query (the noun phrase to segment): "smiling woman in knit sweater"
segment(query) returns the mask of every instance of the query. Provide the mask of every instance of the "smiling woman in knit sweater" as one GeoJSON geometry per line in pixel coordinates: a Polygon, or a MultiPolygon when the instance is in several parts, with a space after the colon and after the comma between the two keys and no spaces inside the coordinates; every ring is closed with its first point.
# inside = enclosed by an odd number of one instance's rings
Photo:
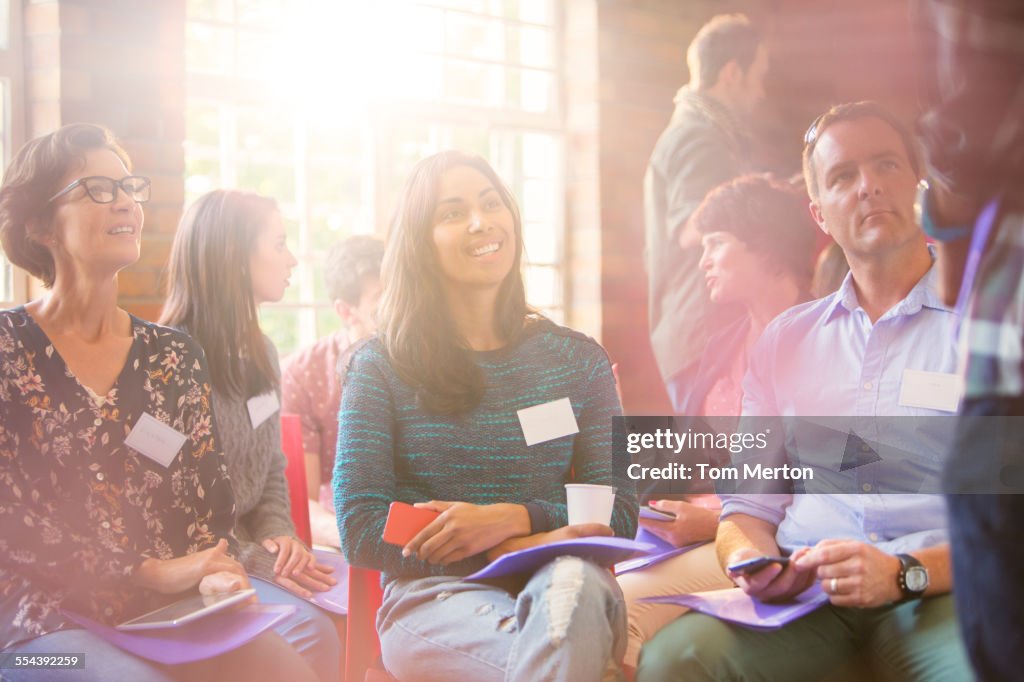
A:
{"type": "Polygon", "coordinates": [[[630,480],[613,474],[611,456],[611,417],[621,412],[607,355],[595,341],[529,312],[520,271],[522,223],[512,195],[485,160],[453,150],[429,157],[415,166],[401,196],[384,261],[379,334],[352,354],[343,395],[334,486],[342,546],[351,564],[382,570],[387,589],[377,619],[385,667],[401,680],[597,680],[618,678],[625,628],[622,594],[607,570],[573,557],[560,557],[514,585],[470,584],[459,579],[509,550],[585,534],[634,535],[638,505],[630,480]],[[573,473],[577,482],[617,485],[617,494],[610,526],[567,526],[564,485],[573,473]],[[527,447],[516,412],[568,397],[579,432],[527,447]],[[402,549],[380,542],[389,503],[396,499],[440,512],[439,518],[402,549]]]}

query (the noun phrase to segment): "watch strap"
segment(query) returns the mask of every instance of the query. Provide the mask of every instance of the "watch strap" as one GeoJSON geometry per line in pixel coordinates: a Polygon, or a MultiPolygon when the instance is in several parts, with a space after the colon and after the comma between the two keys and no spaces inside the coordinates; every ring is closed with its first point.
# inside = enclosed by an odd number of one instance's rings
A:
{"type": "Polygon", "coordinates": [[[915,567],[924,569],[923,564],[916,558],[908,554],[895,554],[896,558],[900,561],[901,566],[897,576],[897,580],[898,586],[903,596],[902,602],[921,598],[923,594],[923,590],[919,591],[912,590],[907,586],[906,576],[909,569],[915,567]]]}

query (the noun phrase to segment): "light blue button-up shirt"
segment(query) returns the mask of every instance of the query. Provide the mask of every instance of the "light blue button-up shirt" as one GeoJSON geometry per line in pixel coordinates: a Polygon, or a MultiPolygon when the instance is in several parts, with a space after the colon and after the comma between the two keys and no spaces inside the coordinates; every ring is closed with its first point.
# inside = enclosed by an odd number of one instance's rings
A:
{"type": "MultiPolygon", "coordinates": [[[[958,362],[952,336],[955,314],[935,293],[936,268],[932,267],[906,297],[872,324],[859,302],[849,274],[836,294],[792,308],[771,322],[752,351],[744,384],[743,417],[842,417],[847,430],[818,429],[814,438],[794,436],[796,422],[809,423],[815,420],[786,419],[786,447],[792,460],[801,460],[813,448],[817,466],[832,456],[838,473],[850,429],[867,442],[881,443],[915,455],[864,466],[843,474],[845,482],[854,481],[861,494],[723,495],[723,518],[738,512],[776,524],[778,545],[789,548],[811,545],[825,538],[850,539],[871,543],[890,553],[904,552],[948,541],[943,501],[939,494],[877,494],[886,488],[893,461],[910,462],[937,484],[913,490],[936,489],[951,421],[936,419],[943,411],[899,404],[905,369],[954,374],[958,362]],[[928,419],[893,419],[889,417],[932,417],[928,419]]],[[[828,489],[828,471],[821,482],[804,482],[804,490],[828,489]]],[[[883,461],[888,453],[880,449],[883,461]]]]}

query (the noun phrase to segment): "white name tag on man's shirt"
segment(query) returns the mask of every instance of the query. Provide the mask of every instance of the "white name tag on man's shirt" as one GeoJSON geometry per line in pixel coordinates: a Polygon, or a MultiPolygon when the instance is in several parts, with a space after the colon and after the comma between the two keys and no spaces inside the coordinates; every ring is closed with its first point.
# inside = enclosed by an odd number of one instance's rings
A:
{"type": "Polygon", "coordinates": [[[579,429],[568,397],[523,409],[517,412],[527,446],[531,446],[568,435],[577,434],[579,429]]]}
{"type": "Polygon", "coordinates": [[[187,439],[186,435],[167,425],[147,413],[143,413],[125,440],[125,444],[143,455],[165,467],[169,467],[187,439]]]}
{"type": "Polygon", "coordinates": [[[253,429],[257,428],[271,416],[280,409],[280,403],[274,390],[270,392],[250,398],[247,402],[248,410],[253,429]]]}
{"type": "Polygon", "coordinates": [[[963,378],[957,374],[904,369],[898,404],[901,406],[939,410],[949,412],[956,412],[963,392],[963,378]]]}

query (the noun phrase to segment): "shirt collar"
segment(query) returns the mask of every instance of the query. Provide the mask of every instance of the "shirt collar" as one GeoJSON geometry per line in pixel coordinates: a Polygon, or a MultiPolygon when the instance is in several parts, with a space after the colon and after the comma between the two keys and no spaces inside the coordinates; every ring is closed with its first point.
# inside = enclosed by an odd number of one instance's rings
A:
{"type": "MultiPolygon", "coordinates": [[[[879,319],[884,319],[897,316],[907,316],[915,314],[925,307],[953,313],[954,309],[943,302],[937,292],[936,282],[938,274],[935,264],[935,247],[929,243],[928,247],[932,260],[932,265],[926,273],[904,298],[879,319]]],[[[826,310],[825,325],[837,317],[840,311],[852,313],[860,307],[853,281],[852,272],[848,272],[843,281],[826,310]]]]}
{"type": "Polygon", "coordinates": [[[737,117],[725,104],[706,92],[696,90],[688,84],[681,87],[677,92],[674,98],[676,112],[687,109],[694,109],[700,112],[707,118],[719,125],[724,131],[738,143],[745,140],[746,134],[737,117]]]}

